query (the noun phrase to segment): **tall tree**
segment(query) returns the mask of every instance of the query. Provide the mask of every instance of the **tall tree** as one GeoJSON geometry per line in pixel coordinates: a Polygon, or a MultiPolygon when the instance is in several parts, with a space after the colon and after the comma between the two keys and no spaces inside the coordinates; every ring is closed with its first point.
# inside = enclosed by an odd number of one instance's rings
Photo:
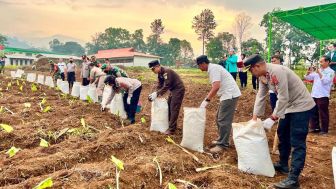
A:
{"type": "Polygon", "coordinates": [[[238,44],[241,51],[241,47],[244,37],[246,37],[248,30],[251,28],[252,24],[251,22],[252,18],[244,13],[239,13],[235,18],[235,20],[233,26],[236,33],[238,40],[238,44]]]}
{"type": "Polygon", "coordinates": [[[217,25],[213,12],[209,9],[204,9],[201,13],[193,18],[192,27],[195,31],[198,36],[199,34],[199,40],[202,40],[202,44],[203,54],[204,54],[205,43],[211,39],[214,35],[214,29],[215,29],[217,25]]]}
{"type": "Polygon", "coordinates": [[[103,49],[103,44],[102,33],[96,33],[96,34],[92,36],[92,38],[91,42],[86,43],[86,45],[87,53],[90,55],[95,54],[99,51],[97,50],[103,49]]]}
{"type": "Polygon", "coordinates": [[[227,52],[231,48],[236,48],[236,37],[232,34],[228,32],[221,32],[223,33],[218,33],[217,38],[222,42],[224,51],[227,52]]]}
{"type": "Polygon", "coordinates": [[[143,33],[143,29],[137,29],[139,30],[135,30],[135,31],[131,36],[132,44],[133,48],[134,48],[139,51],[145,52],[146,50],[146,45],[143,39],[144,37],[143,33]]]}
{"type": "Polygon", "coordinates": [[[185,64],[192,61],[193,55],[194,57],[193,48],[191,46],[190,42],[189,42],[186,40],[182,40],[180,44],[181,50],[181,60],[182,58],[181,62],[184,64],[185,64]]]}
{"type": "Polygon", "coordinates": [[[125,29],[121,28],[113,28],[111,27],[106,29],[102,36],[104,42],[106,46],[103,47],[106,49],[123,48],[130,47],[131,45],[131,36],[129,31],[125,29]]]}
{"type": "Polygon", "coordinates": [[[257,53],[264,54],[264,49],[262,45],[257,39],[251,38],[246,41],[242,42],[241,49],[242,47],[242,53],[246,53],[244,54],[249,55],[257,53]]]}
{"type": "Polygon", "coordinates": [[[161,19],[155,19],[151,24],[151,26],[150,27],[153,34],[158,36],[159,38],[161,34],[164,33],[164,28],[166,27],[164,27],[161,19]]]}
{"type": "Polygon", "coordinates": [[[224,53],[223,45],[222,42],[219,37],[214,37],[216,38],[211,39],[207,45],[206,46],[207,54],[212,61],[213,62],[218,62],[223,55],[224,53]]]}

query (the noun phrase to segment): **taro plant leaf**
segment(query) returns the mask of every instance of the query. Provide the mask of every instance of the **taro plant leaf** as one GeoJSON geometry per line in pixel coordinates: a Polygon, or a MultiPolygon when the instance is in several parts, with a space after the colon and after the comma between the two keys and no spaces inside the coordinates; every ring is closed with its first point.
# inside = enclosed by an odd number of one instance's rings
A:
{"type": "Polygon", "coordinates": [[[40,142],[40,146],[43,147],[49,147],[49,142],[48,142],[45,140],[41,138],[40,142]]]}
{"type": "Polygon", "coordinates": [[[17,87],[18,86],[20,85],[18,80],[16,80],[17,87]]]}
{"type": "Polygon", "coordinates": [[[13,146],[14,147],[12,147],[5,153],[8,154],[10,158],[14,156],[19,150],[22,150],[19,148],[17,148],[13,146]]]}
{"type": "Polygon", "coordinates": [[[0,127],[4,129],[7,133],[9,133],[13,131],[13,129],[10,125],[4,124],[0,124],[0,127]]]}
{"type": "Polygon", "coordinates": [[[169,136],[166,138],[166,141],[170,143],[175,144],[174,140],[169,136]]]}
{"type": "Polygon", "coordinates": [[[50,106],[46,106],[48,107],[44,108],[42,112],[45,113],[50,112],[51,111],[51,107],[50,106]]]}
{"type": "Polygon", "coordinates": [[[168,183],[168,189],[177,189],[177,188],[174,184],[170,183],[168,183]]]}
{"type": "Polygon", "coordinates": [[[24,107],[26,108],[30,108],[31,107],[31,103],[24,103],[24,107]]]}
{"type": "Polygon", "coordinates": [[[111,160],[115,165],[119,171],[124,170],[124,165],[122,161],[118,159],[114,156],[112,154],[111,159],[111,160]]]}
{"type": "Polygon", "coordinates": [[[33,188],[34,189],[44,189],[49,188],[53,186],[53,182],[51,177],[48,178],[40,182],[38,185],[33,188]]]}
{"type": "Polygon", "coordinates": [[[0,108],[0,113],[6,112],[5,111],[3,106],[2,105],[0,108]]]}
{"type": "Polygon", "coordinates": [[[146,120],[143,116],[141,119],[141,123],[144,123],[142,124],[146,123],[146,120]]]}
{"type": "Polygon", "coordinates": [[[35,84],[32,84],[31,86],[31,90],[32,92],[36,92],[37,90],[37,88],[35,84]]]}
{"type": "Polygon", "coordinates": [[[86,98],[88,102],[89,103],[93,103],[93,100],[88,94],[86,98]]]}
{"type": "Polygon", "coordinates": [[[85,129],[86,125],[84,118],[81,118],[80,123],[81,121],[81,124],[85,129]]]}
{"type": "Polygon", "coordinates": [[[12,84],[10,81],[7,85],[8,89],[9,88],[13,85],[12,84]]]}
{"type": "Polygon", "coordinates": [[[46,102],[46,98],[43,98],[41,102],[41,105],[44,105],[46,102]]]}
{"type": "Polygon", "coordinates": [[[21,91],[23,91],[23,86],[21,85],[19,89],[21,91]]]}

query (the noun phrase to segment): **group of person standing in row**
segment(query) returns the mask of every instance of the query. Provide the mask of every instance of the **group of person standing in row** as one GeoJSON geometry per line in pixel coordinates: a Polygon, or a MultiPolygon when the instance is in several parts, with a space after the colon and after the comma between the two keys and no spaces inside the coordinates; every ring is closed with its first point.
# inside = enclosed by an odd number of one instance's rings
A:
{"type": "MultiPolygon", "coordinates": [[[[304,78],[314,81],[311,95],[302,80],[296,73],[287,67],[282,65],[282,58],[277,54],[271,57],[271,64],[267,64],[265,60],[258,54],[254,54],[243,60],[244,71],[250,71],[254,77],[258,78],[259,82],[259,87],[255,102],[253,114],[251,121],[256,121],[260,116],[264,116],[265,110],[266,99],[269,94],[272,108],[272,112],[270,116],[262,122],[264,128],[271,128],[278,121],[277,133],[279,138],[278,150],[279,148],[279,161],[274,164],[274,169],[280,173],[288,175],[287,178],[275,184],[275,188],[300,188],[299,177],[304,167],[306,155],[306,139],[309,132],[325,135],[328,133],[329,119],[329,112],[328,108],[331,89],[335,75],[335,71],[329,67],[336,63],[332,58],[335,54],[329,55],[325,55],[320,58],[319,63],[314,69],[309,69],[304,78]],[[289,162],[291,155],[291,162],[289,162]]],[[[241,94],[233,73],[219,65],[211,64],[206,55],[197,57],[196,62],[200,70],[208,72],[209,78],[212,88],[199,107],[206,108],[211,99],[217,94],[220,98],[220,103],[217,112],[217,123],[219,135],[218,139],[211,143],[216,146],[211,148],[209,152],[221,152],[226,150],[229,146],[229,138],[232,128],[233,119],[238,100],[241,94]]]]}

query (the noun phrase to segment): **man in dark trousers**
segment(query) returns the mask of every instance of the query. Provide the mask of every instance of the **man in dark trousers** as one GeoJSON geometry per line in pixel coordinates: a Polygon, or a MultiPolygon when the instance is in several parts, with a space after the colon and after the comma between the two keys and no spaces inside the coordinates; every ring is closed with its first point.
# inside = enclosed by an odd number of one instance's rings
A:
{"type": "Polygon", "coordinates": [[[148,96],[149,101],[154,101],[157,97],[162,96],[163,96],[169,89],[170,93],[168,100],[169,112],[169,127],[165,134],[170,135],[175,133],[177,126],[177,121],[184,96],[185,92],[185,88],[183,83],[181,79],[177,73],[169,68],[161,67],[159,61],[156,60],[152,61],[148,64],[149,66],[155,74],[158,74],[158,83],[157,90],[148,96]]]}
{"type": "Polygon", "coordinates": [[[260,55],[255,54],[247,58],[244,62],[245,67],[249,69],[253,75],[264,78],[259,80],[259,88],[254,107],[253,116],[253,120],[257,120],[257,116],[263,116],[265,112],[265,108],[266,98],[270,89],[277,94],[278,100],[271,116],[262,122],[265,128],[270,128],[274,125],[275,121],[279,119],[279,122],[277,132],[279,139],[279,162],[274,164],[275,170],[284,174],[288,174],[288,177],[284,180],[274,185],[276,188],[285,189],[292,188],[290,189],[299,188],[299,176],[304,167],[306,155],[306,139],[308,132],[308,128],[311,111],[315,104],[307,89],[298,75],[287,67],[275,64],[267,64],[260,55]],[[288,165],[290,155],[291,157],[290,170],[288,165]]]}

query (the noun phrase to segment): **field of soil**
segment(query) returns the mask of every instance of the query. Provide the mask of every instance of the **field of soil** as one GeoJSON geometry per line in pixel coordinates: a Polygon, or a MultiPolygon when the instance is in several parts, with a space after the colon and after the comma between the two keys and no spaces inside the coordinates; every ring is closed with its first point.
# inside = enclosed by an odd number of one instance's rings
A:
{"type": "MultiPolygon", "coordinates": [[[[125,170],[121,172],[120,183],[121,188],[131,188],[138,189],[147,188],[154,189],[165,188],[168,182],[174,183],[178,188],[193,188],[174,181],[178,179],[188,181],[201,188],[213,189],[234,188],[272,188],[273,184],[286,177],[278,174],[273,178],[251,175],[240,172],[237,168],[237,155],[233,143],[228,151],[216,157],[205,153],[191,152],[200,159],[201,163],[195,161],[180,149],[165,140],[166,136],[156,132],[149,132],[150,120],[150,105],[147,101],[147,97],[151,90],[152,84],[149,79],[143,79],[143,88],[141,99],[144,109],[137,117],[137,124],[123,127],[119,119],[108,112],[100,112],[100,106],[64,96],[60,92],[45,86],[39,86],[36,92],[31,92],[31,83],[20,81],[18,86],[16,81],[0,75],[0,105],[11,110],[14,114],[7,111],[0,113],[0,123],[10,125],[15,129],[10,134],[0,130],[0,188],[13,189],[32,188],[45,178],[52,177],[54,188],[115,188],[115,167],[110,158],[112,154],[125,163],[125,170]],[[156,156],[161,166],[163,177],[163,188],[159,183],[159,174],[153,160],[156,156]],[[43,98],[46,98],[46,104],[52,108],[51,112],[42,113],[39,104],[43,98]],[[222,164],[222,167],[202,172],[196,172],[195,168],[222,164]],[[21,149],[14,157],[10,158],[4,153],[13,146],[21,149]],[[77,132],[69,133],[54,137],[66,128],[71,129],[76,128],[77,132]],[[41,137],[50,143],[49,148],[39,147],[41,137]],[[80,121],[83,117],[89,127],[83,129],[80,121]],[[141,123],[140,119],[143,115],[146,119],[147,123],[141,123]],[[31,103],[31,108],[25,108],[23,103],[31,103]],[[7,89],[9,81],[13,85],[7,89]],[[23,85],[22,91],[19,89],[23,85]]],[[[336,143],[336,121],[335,112],[336,108],[335,93],[330,105],[330,133],[326,136],[309,134],[307,142],[308,149],[305,168],[300,179],[302,188],[334,188],[331,155],[332,148],[336,143]]],[[[183,76],[186,87],[186,95],[183,103],[184,107],[198,107],[210,88],[209,84],[203,84],[195,82],[187,76],[183,76]]],[[[236,122],[248,121],[251,117],[255,95],[250,89],[245,89],[240,99],[234,120],[236,122]]],[[[215,124],[216,110],[218,106],[218,100],[213,100],[207,110],[207,120],[205,138],[205,146],[209,145],[217,136],[217,128],[215,124]]],[[[180,112],[178,133],[172,137],[176,143],[180,143],[182,139],[182,133],[183,111],[180,112]]],[[[272,147],[275,127],[268,135],[270,149],[272,147]]],[[[137,72],[129,74],[136,77],[145,74],[137,72]]],[[[278,160],[277,155],[272,155],[273,162],[278,160]]],[[[266,115],[270,114],[270,107],[268,106],[266,115]]],[[[203,79],[207,78],[202,74],[203,79]]]]}

